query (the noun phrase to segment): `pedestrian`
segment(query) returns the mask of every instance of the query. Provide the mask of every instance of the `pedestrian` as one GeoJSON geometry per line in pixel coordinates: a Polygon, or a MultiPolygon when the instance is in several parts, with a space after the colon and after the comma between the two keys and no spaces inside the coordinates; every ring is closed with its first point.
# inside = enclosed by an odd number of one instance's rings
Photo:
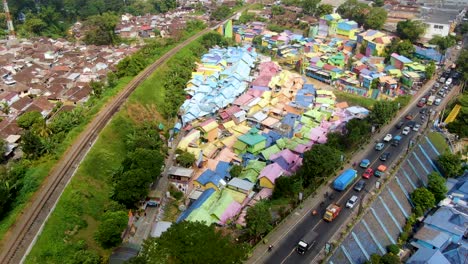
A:
{"type": "Polygon", "coordinates": [[[269,245],[268,250],[270,253],[272,251],[273,245],[269,245]]]}
{"type": "Polygon", "coordinates": [[[144,214],[145,218],[147,214],[146,213],[145,211],[144,214]]]}

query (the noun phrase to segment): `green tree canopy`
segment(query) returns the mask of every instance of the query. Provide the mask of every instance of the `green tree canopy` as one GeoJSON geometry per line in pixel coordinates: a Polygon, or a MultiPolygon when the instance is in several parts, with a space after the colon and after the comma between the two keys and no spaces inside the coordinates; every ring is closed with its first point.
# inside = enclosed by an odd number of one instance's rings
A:
{"type": "Polygon", "coordinates": [[[468,49],[463,49],[460,54],[458,58],[456,63],[457,65],[457,70],[462,73],[463,78],[464,80],[468,80],[468,49]]]}
{"type": "Polygon", "coordinates": [[[224,5],[221,5],[214,10],[212,11],[211,16],[212,19],[220,21],[225,19],[229,17],[231,14],[231,10],[228,6],[224,5]]]}
{"type": "Polygon", "coordinates": [[[241,174],[243,167],[240,165],[239,165],[236,164],[232,166],[230,170],[230,175],[233,177],[237,177],[241,174]]]}
{"type": "Polygon", "coordinates": [[[149,186],[152,180],[152,175],[145,170],[140,168],[134,169],[123,172],[118,172],[113,175],[112,179],[114,184],[112,193],[111,198],[116,201],[123,204],[128,208],[134,207],[135,203],[141,199],[145,197],[148,192],[149,186]]]}
{"type": "Polygon", "coordinates": [[[121,235],[125,228],[127,227],[128,219],[126,212],[122,211],[118,211],[116,212],[107,212],[103,214],[102,219],[99,225],[98,229],[95,234],[95,238],[103,248],[109,248],[118,245],[121,241],[121,235]]]}
{"type": "Polygon", "coordinates": [[[428,65],[427,63],[426,69],[426,73],[425,71],[426,77],[428,79],[432,78],[432,77],[434,74],[436,70],[436,66],[434,62],[432,60],[431,63],[430,61],[428,65]]]}
{"type": "Polygon", "coordinates": [[[444,179],[440,174],[436,172],[433,172],[428,175],[428,182],[427,189],[433,193],[435,198],[435,202],[437,203],[444,199],[446,196],[447,190],[445,177],[444,179]]]}
{"type": "Polygon", "coordinates": [[[417,20],[404,20],[406,21],[401,21],[397,23],[397,30],[396,32],[398,36],[402,39],[407,39],[414,43],[415,42],[423,35],[426,29],[426,25],[422,22],[417,20]]]}
{"type": "Polygon", "coordinates": [[[275,183],[272,197],[273,199],[288,198],[293,199],[297,199],[298,195],[302,188],[302,183],[300,178],[296,176],[291,176],[293,177],[280,177],[275,180],[275,183]]]}
{"type": "Polygon", "coordinates": [[[340,142],[344,143],[346,149],[351,149],[363,143],[371,132],[371,124],[365,119],[350,119],[346,124],[346,130],[345,134],[341,139],[336,136],[335,143],[333,144],[337,144],[340,142]]]}
{"type": "Polygon", "coordinates": [[[179,163],[180,166],[188,168],[192,166],[195,163],[196,159],[195,155],[189,152],[185,151],[179,155],[176,159],[177,163],[179,163]]]}
{"type": "Polygon", "coordinates": [[[303,0],[302,3],[303,12],[306,14],[313,15],[316,13],[318,6],[320,2],[320,0],[303,0]]]}
{"type": "Polygon", "coordinates": [[[381,257],[380,262],[382,264],[400,264],[401,262],[398,256],[391,253],[387,253],[381,257]]]}
{"type": "Polygon", "coordinates": [[[366,16],[364,22],[364,27],[367,29],[381,29],[383,25],[384,25],[387,18],[387,14],[386,10],[380,7],[373,7],[375,8],[371,8],[369,12],[366,16]]]}
{"type": "Polygon", "coordinates": [[[416,208],[421,208],[423,212],[435,206],[435,199],[434,194],[427,189],[423,187],[419,188],[418,188],[411,193],[411,199],[416,208]]]}
{"type": "Polygon", "coordinates": [[[317,17],[321,17],[325,15],[333,13],[333,11],[334,7],[332,5],[328,4],[322,4],[318,6],[316,13],[317,17]]]}
{"type": "Polygon", "coordinates": [[[461,176],[463,171],[461,156],[457,154],[453,154],[449,152],[446,152],[441,155],[437,158],[437,163],[444,174],[445,176],[449,178],[461,176]]]}
{"type": "Polygon", "coordinates": [[[154,178],[158,177],[160,175],[162,166],[164,163],[164,157],[159,150],[146,149],[142,148],[137,148],[136,150],[128,154],[126,158],[122,163],[124,171],[135,169],[143,169],[154,178]]]}
{"type": "Polygon", "coordinates": [[[395,103],[391,101],[379,101],[375,103],[369,116],[370,121],[374,124],[382,125],[385,124],[391,120],[394,116],[398,110],[398,105],[395,103]]]}
{"type": "Polygon", "coordinates": [[[283,7],[278,5],[275,5],[271,7],[271,11],[273,16],[280,15],[284,14],[285,12],[285,11],[283,7]]]}
{"type": "Polygon", "coordinates": [[[269,205],[265,202],[261,201],[263,202],[259,202],[252,207],[248,208],[246,218],[246,226],[248,234],[258,240],[262,236],[269,232],[272,228],[271,224],[272,218],[270,211],[269,205]]]}
{"type": "Polygon", "coordinates": [[[364,24],[365,20],[370,8],[367,4],[359,2],[356,0],[348,0],[342,4],[338,7],[337,11],[342,17],[350,19],[355,21],[361,25],[364,24]]]}
{"type": "Polygon", "coordinates": [[[456,37],[451,35],[444,37],[437,35],[436,34],[429,42],[430,44],[437,45],[437,46],[441,52],[442,53],[443,53],[449,48],[455,45],[456,43],[456,37]]]}
{"type": "Polygon", "coordinates": [[[38,135],[32,131],[28,130],[23,133],[23,134],[21,138],[21,148],[24,153],[27,157],[33,158],[37,158],[44,154],[44,147],[43,143],[38,135]]]}
{"type": "Polygon", "coordinates": [[[129,262],[134,264],[153,263],[181,264],[190,263],[209,263],[230,264],[241,263],[246,258],[247,248],[245,244],[235,244],[229,235],[224,235],[213,226],[207,226],[203,223],[186,221],[174,224],[158,238],[150,238],[145,241],[142,249],[139,255],[129,262]]]}
{"type": "Polygon", "coordinates": [[[85,27],[87,28],[85,35],[84,40],[86,44],[103,45],[114,45],[118,43],[118,37],[115,33],[115,28],[119,21],[119,17],[113,13],[106,12],[101,15],[95,15],[88,18],[85,23],[85,27]]]}
{"type": "Polygon", "coordinates": [[[32,112],[27,112],[18,117],[17,122],[18,126],[24,129],[30,129],[38,125],[42,125],[45,121],[42,115],[37,111],[30,111],[32,112]]]}
{"type": "Polygon", "coordinates": [[[415,48],[411,42],[412,41],[406,40],[401,40],[397,38],[393,39],[390,45],[386,47],[387,58],[385,59],[389,60],[392,53],[396,53],[403,56],[410,58],[412,58],[414,54],[415,50],[415,48]]]}
{"type": "Polygon", "coordinates": [[[315,144],[311,150],[304,153],[303,165],[300,169],[298,173],[301,177],[305,186],[309,186],[311,184],[316,183],[321,181],[332,174],[336,169],[340,167],[341,163],[341,152],[327,145],[323,144],[315,144]]]}

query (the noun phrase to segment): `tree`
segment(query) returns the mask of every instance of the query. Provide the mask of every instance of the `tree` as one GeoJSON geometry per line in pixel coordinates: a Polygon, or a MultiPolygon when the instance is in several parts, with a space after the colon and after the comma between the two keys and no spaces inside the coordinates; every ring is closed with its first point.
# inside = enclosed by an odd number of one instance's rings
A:
{"type": "Polygon", "coordinates": [[[463,172],[463,170],[461,156],[457,154],[453,154],[449,152],[446,152],[441,155],[437,158],[437,163],[445,176],[445,177],[449,178],[461,176],[463,172]]]}
{"type": "Polygon", "coordinates": [[[317,183],[321,181],[333,173],[336,169],[340,167],[341,163],[341,152],[327,145],[321,144],[315,144],[311,150],[304,153],[303,165],[300,169],[298,173],[301,177],[305,186],[308,186],[313,183],[317,183]]]}
{"type": "Polygon", "coordinates": [[[104,248],[110,248],[117,245],[121,242],[121,235],[125,228],[127,227],[128,219],[126,212],[122,211],[116,212],[107,212],[103,214],[102,219],[95,234],[95,238],[98,243],[104,248]]]}
{"type": "Polygon", "coordinates": [[[114,174],[112,178],[114,184],[112,193],[111,198],[116,201],[123,204],[128,208],[132,208],[136,202],[143,198],[147,194],[149,186],[153,178],[149,172],[139,168],[130,170],[124,172],[120,171],[114,174]]]}
{"type": "Polygon", "coordinates": [[[376,8],[371,8],[365,19],[364,23],[364,27],[367,29],[381,29],[383,25],[384,25],[387,18],[387,14],[386,10],[380,7],[374,7],[376,8]]]}
{"type": "Polygon", "coordinates": [[[103,82],[91,80],[91,82],[89,84],[92,90],[94,95],[98,98],[100,98],[103,92],[104,88],[104,84],[103,82]]]}
{"type": "Polygon", "coordinates": [[[217,20],[220,21],[226,19],[231,13],[231,11],[229,7],[225,5],[222,5],[218,7],[211,13],[211,19],[217,20]]]}
{"type": "Polygon", "coordinates": [[[391,101],[379,101],[375,103],[369,116],[370,121],[374,124],[382,125],[385,124],[393,118],[395,114],[398,110],[398,105],[395,103],[391,101]]]}
{"type": "Polygon", "coordinates": [[[208,49],[212,47],[217,45],[223,47],[228,45],[228,44],[225,38],[217,32],[210,32],[202,36],[201,42],[204,47],[208,49]]]}
{"type": "Polygon", "coordinates": [[[124,171],[135,169],[143,169],[147,173],[153,178],[155,178],[159,176],[161,172],[161,169],[164,163],[164,157],[159,150],[146,149],[142,148],[138,148],[127,155],[126,159],[122,163],[124,171]]]}
{"type": "Polygon", "coordinates": [[[396,255],[400,252],[400,247],[399,249],[398,245],[394,244],[389,245],[387,246],[387,250],[388,252],[393,254],[396,255]]]}
{"type": "Polygon", "coordinates": [[[377,254],[373,253],[375,254],[373,254],[370,256],[370,260],[366,261],[365,264],[380,264],[381,256],[377,254]]]}
{"type": "Polygon", "coordinates": [[[408,40],[401,40],[397,38],[393,39],[390,45],[386,47],[387,60],[389,60],[392,53],[396,53],[403,56],[410,58],[413,57],[414,51],[415,53],[415,48],[412,43],[408,40]]]}
{"type": "Polygon", "coordinates": [[[318,5],[320,2],[320,0],[303,0],[302,3],[303,12],[306,14],[312,15],[316,15],[315,14],[317,10],[318,5]]]}
{"type": "Polygon", "coordinates": [[[436,172],[433,172],[428,175],[428,182],[427,189],[433,193],[434,194],[435,202],[437,203],[444,199],[448,190],[447,189],[446,185],[446,180],[440,174],[436,172]]]}
{"type": "Polygon", "coordinates": [[[107,86],[111,88],[113,88],[117,85],[119,80],[116,74],[112,71],[111,71],[107,73],[107,86]]]}
{"type": "Polygon", "coordinates": [[[23,133],[23,134],[21,138],[21,148],[24,153],[27,157],[35,158],[39,157],[44,153],[43,148],[44,147],[41,140],[38,135],[37,135],[33,132],[29,130],[28,130],[23,133]]]}
{"type": "Polygon", "coordinates": [[[277,15],[281,15],[285,13],[285,11],[283,7],[281,6],[275,5],[271,7],[271,9],[272,15],[276,16],[277,15]]]}
{"type": "Polygon", "coordinates": [[[411,199],[416,208],[420,208],[422,212],[426,211],[426,210],[431,208],[435,205],[435,201],[434,194],[433,194],[427,189],[423,187],[422,187],[415,189],[411,194],[411,199]]]}
{"type": "Polygon", "coordinates": [[[256,239],[256,240],[260,238],[265,234],[269,232],[272,228],[271,224],[272,218],[270,211],[269,205],[265,202],[261,201],[256,204],[252,207],[248,208],[246,218],[246,227],[248,234],[256,239]]]}
{"type": "Polygon", "coordinates": [[[27,112],[21,115],[17,120],[17,122],[18,126],[24,129],[29,129],[38,124],[44,123],[45,121],[42,115],[37,111],[30,111],[32,112],[27,112]]]}
{"type": "Polygon", "coordinates": [[[137,264],[149,263],[170,263],[174,264],[193,263],[217,263],[224,264],[241,263],[246,258],[247,250],[246,244],[234,244],[231,235],[225,235],[216,229],[214,225],[208,226],[205,223],[197,222],[184,221],[172,224],[171,227],[158,238],[150,238],[145,241],[142,249],[139,255],[129,262],[137,264]]]}
{"type": "Polygon", "coordinates": [[[85,24],[87,30],[85,34],[84,40],[86,44],[103,45],[115,45],[118,41],[118,37],[115,33],[115,29],[119,21],[118,16],[112,13],[106,12],[101,15],[97,15],[89,17],[85,24]]]}
{"type": "Polygon", "coordinates": [[[102,263],[102,262],[101,258],[97,252],[88,250],[79,250],[73,255],[69,263],[72,264],[98,264],[102,263]]]}
{"type": "Polygon", "coordinates": [[[346,124],[346,132],[341,141],[343,142],[346,149],[351,149],[363,143],[371,132],[371,126],[367,120],[368,119],[359,120],[361,119],[350,119],[346,124]]]}
{"type": "Polygon", "coordinates": [[[256,46],[261,46],[262,42],[262,38],[264,38],[260,35],[258,35],[254,37],[252,41],[252,45],[253,44],[256,46]]]}
{"type": "Polygon", "coordinates": [[[291,176],[293,177],[280,177],[275,180],[275,183],[272,198],[275,199],[288,198],[293,199],[297,199],[299,192],[301,191],[302,183],[300,178],[296,176],[291,176]]]}
{"type": "Polygon", "coordinates": [[[404,20],[406,21],[401,21],[397,23],[397,28],[396,32],[398,36],[402,39],[407,39],[414,43],[415,42],[423,35],[426,29],[426,25],[422,22],[418,20],[404,20]]]}
{"type": "Polygon", "coordinates": [[[337,11],[342,17],[350,19],[355,21],[360,24],[364,24],[365,20],[370,8],[367,4],[358,2],[357,0],[348,0],[342,4],[338,7],[337,11]]]}
{"type": "Polygon", "coordinates": [[[401,262],[398,256],[395,255],[391,253],[387,253],[381,257],[380,262],[382,264],[400,264],[401,262]]]}
{"type": "Polygon", "coordinates": [[[376,7],[380,7],[384,6],[384,0],[374,0],[374,4],[376,7]]]}
{"type": "Polygon", "coordinates": [[[437,35],[436,34],[429,42],[430,44],[437,45],[438,49],[443,53],[450,47],[454,46],[456,44],[456,40],[455,36],[449,35],[445,37],[444,37],[437,35]]]}
{"type": "Polygon", "coordinates": [[[460,71],[464,80],[468,80],[468,49],[463,49],[460,54],[458,58],[456,63],[457,65],[458,71],[460,71]]]}
{"type": "Polygon", "coordinates": [[[229,172],[232,177],[237,177],[241,174],[243,167],[240,165],[233,165],[230,170],[230,172],[229,172]]]}
{"type": "Polygon", "coordinates": [[[426,79],[431,79],[434,74],[436,70],[436,66],[434,62],[432,60],[426,67],[425,76],[426,74],[426,79]]]}
{"type": "Polygon", "coordinates": [[[463,35],[467,33],[468,33],[468,22],[463,22],[460,26],[460,33],[463,35]]]}
{"type": "Polygon", "coordinates": [[[316,10],[317,17],[321,17],[325,15],[333,13],[333,11],[334,7],[332,5],[328,4],[322,4],[318,6],[317,11],[316,10]]]}
{"type": "Polygon", "coordinates": [[[194,154],[184,151],[186,152],[184,152],[178,156],[177,156],[176,160],[180,165],[181,166],[188,168],[192,166],[196,160],[196,158],[194,154]]]}

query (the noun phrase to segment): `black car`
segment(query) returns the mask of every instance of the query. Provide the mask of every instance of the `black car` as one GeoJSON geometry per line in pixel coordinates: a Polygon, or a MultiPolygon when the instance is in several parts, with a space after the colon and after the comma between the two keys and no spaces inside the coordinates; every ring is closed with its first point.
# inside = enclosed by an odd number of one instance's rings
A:
{"type": "Polygon", "coordinates": [[[404,121],[400,121],[396,126],[397,129],[401,129],[403,127],[404,123],[404,121]]]}
{"type": "Polygon", "coordinates": [[[391,154],[390,152],[386,152],[382,154],[379,159],[382,161],[386,161],[390,156],[391,154]]]}
{"type": "Polygon", "coordinates": [[[416,122],[414,121],[409,121],[408,123],[407,121],[407,126],[410,126],[408,127],[413,128],[416,124],[416,122]]]}
{"type": "Polygon", "coordinates": [[[420,114],[426,114],[427,110],[427,108],[424,108],[420,110],[420,114]]]}
{"type": "Polygon", "coordinates": [[[362,179],[360,180],[355,184],[354,189],[354,190],[359,192],[363,190],[366,184],[366,181],[362,179]]]}

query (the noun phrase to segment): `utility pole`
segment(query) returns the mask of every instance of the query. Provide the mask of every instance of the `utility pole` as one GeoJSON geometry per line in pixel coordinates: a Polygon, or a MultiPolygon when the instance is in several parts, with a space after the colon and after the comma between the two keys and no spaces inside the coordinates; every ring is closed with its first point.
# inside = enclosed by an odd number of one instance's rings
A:
{"type": "Polygon", "coordinates": [[[13,24],[9,10],[7,0],[3,0],[3,6],[6,17],[8,32],[9,30],[9,38],[11,39],[15,39],[16,37],[13,24]]]}

